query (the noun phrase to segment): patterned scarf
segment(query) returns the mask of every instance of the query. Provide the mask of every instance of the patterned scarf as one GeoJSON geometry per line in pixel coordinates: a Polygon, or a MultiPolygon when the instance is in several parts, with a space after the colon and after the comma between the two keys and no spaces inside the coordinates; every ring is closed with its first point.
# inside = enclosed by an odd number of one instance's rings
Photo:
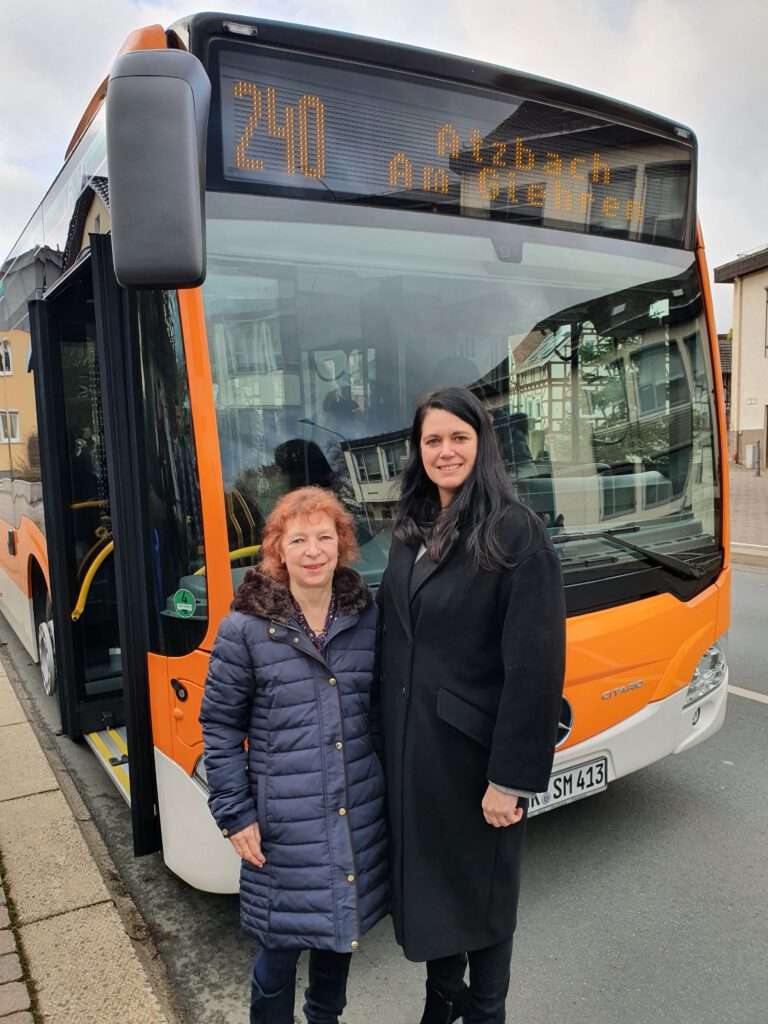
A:
{"type": "Polygon", "coordinates": [[[331,598],[325,623],[323,629],[316,632],[310,627],[300,606],[292,594],[290,596],[297,622],[318,651],[322,651],[326,645],[327,635],[337,610],[337,601],[335,589],[333,589],[331,598]]]}

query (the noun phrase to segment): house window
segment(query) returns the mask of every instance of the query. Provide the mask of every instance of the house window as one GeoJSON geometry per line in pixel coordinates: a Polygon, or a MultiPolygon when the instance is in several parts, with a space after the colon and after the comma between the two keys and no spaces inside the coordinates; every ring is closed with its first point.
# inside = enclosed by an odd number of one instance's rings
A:
{"type": "Polygon", "coordinates": [[[9,338],[0,339],[0,375],[7,375],[12,373],[12,352],[9,338]]]}
{"type": "Polygon", "coordinates": [[[666,351],[664,347],[655,347],[633,357],[633,363],[639,369],[637,374],[639,405],[641,415],[668,411],[667,399],[668,391],[667,376],[668,372],[666,351]]]}
{"type": "Polygon", "coordinates": [[[19,422],[18,411],[14,410],[0,410],[0,442],[18,442],[21,440],[19,432],[19,422]]]}
{"type": "Polygon", "coordinates": [[[377,482],[382,480],[382,474],[376,447],[370,447],[353,452],[355,459],[359,477],[361,482],[377,482]]]}
{"type": "Polygon", "coordinates": [[[401,475],[407,456],[407,449],[405,441],[400,441],[387,445],[382,448],[385,458],[388,479],[394,479],[401,475]]]}

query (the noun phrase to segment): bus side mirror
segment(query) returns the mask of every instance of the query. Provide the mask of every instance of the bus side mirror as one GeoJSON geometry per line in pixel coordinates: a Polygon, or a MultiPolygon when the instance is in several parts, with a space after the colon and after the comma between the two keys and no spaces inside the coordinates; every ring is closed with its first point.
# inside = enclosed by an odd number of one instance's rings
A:
{"type": "Polygon", "coordinates": [[[110,72],[106,103],[107,172],[114,267],[118,282],[124,287],[173,289],[198,286],[206,277],[205,229],[205,152],[211,85],[202,65],[193,55],[181,50],[148,50],[128,53],[117,58],[110,72]]]}

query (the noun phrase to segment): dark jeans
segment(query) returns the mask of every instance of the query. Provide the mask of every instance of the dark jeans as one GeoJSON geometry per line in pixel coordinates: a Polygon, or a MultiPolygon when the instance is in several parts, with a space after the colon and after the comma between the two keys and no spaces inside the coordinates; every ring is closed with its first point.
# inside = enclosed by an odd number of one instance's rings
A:
{"type": "MultiPolygon", "coordinates": [[[[304,1013],[310,1024],[336,1024],[346,1004],[346,986],[352,954],[320,950],[309,950],[309,983],[305,993],[304,1013]]],[[[256,958],[253,969],[252,1004],[264,996],[268,998],[284,988],[295,984],[296,966],[303,949],[273,950],[262,948],[256,958]]]]}
{"type": "Polygon", "coordinates": [[[427,977],[429,985],[450,1001],[458,994],[468,961],[470,976],[469,1010],[466,1015],[467,1024],[502,1024],[505,1020],[505,1001],[509,986],[512,949],[512,938],[498,944],[465,954],[461,953],[427,962],[427,977]]]}

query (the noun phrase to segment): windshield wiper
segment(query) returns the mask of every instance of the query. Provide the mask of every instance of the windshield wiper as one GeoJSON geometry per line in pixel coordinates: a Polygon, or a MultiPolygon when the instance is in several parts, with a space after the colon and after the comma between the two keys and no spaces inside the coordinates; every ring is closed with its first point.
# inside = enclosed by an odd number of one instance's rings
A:
{"type": "MultiPolygon", "coordinates": [[[[697,579],[704,575],[704,570],[672,555],[657,552],[632,543],[616,535],[622,527],[615,530],[598,531],[586,533],[570,533],[552,537],[553,544],[564,543],[576,540],[587,540],[595,538],[600,538],[639,555],[651,563],[668,569],[675,574],[684,578],[697,579]]],[[[637,526],[622,528],[626,530],[638,530],[637,526]]]]}

